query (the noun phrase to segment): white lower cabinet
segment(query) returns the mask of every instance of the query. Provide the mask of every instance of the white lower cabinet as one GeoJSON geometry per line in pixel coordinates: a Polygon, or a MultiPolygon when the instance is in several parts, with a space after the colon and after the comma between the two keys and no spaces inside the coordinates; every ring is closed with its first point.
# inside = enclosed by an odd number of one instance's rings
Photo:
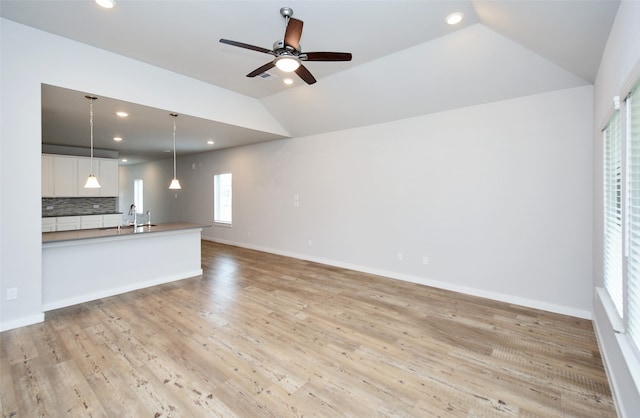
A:
{"type": "Polygon", "coordinates": [[[56,218],[56,231],[76,230],[80,229],[80,216],[68,216],[66,217],[60,217],[56,218]]]}
{"type": "Polygon", "coordinates": [[[56,218],[42,218],[42,232],[52,232],[56,231],[56,218]]]}
{"type": "Polygon", "coordinates": [[[80,229],[88,229],[101,228],[103,225],[103,215],[90,215],[86,216],[80,216],[80,229]]]}
{"type": "Polygon", "coordinates": [[[122,224],[122,214],[109,214],[107,215],[94,215],[74,216],[54,217],[42,218],[42,232],[49,232],[73,230],[101,228],[106,227],[115,227],[122,224]]]}

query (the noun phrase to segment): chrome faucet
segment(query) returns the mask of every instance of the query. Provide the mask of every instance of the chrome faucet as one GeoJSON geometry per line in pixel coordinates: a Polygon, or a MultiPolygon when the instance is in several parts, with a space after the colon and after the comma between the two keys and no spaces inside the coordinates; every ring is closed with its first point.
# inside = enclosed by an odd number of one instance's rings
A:
{"type": "Polygon", "coordinates": [[[129,225],[133,225],[134,229],[137,228],[137,212],[135,204],[131,204],[128,214],[129,216],[133,216],[133,223],[129,225]]]}
{"type": "Polygon", "coordinates": [[[147,224],[150,228],[151,226],[151,214],[149,210],[146,212],[147,216],[147,224]]]}

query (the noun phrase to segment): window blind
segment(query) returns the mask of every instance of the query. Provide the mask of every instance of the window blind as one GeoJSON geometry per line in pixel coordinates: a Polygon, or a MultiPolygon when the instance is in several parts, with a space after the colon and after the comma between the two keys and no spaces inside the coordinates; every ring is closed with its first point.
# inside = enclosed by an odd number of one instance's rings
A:
{"type": "Polygon", "coordinates": [[[623,317],[623,289],[622,266],[622,173],[620,115],[620,111],[617,109],[604,131],[604,211],[604,285],[612,299],[618,313],[621,318],[623,317]]]}
{"type": "Polygon", "coordinates": [[[632,91],[627,100],[628,135],[627,142],[627,165],[628,169],[627,182],[628,207],[627,212],[627,246],[628,251],[627,268],[627,298],[628,332],[636,348],[640,351],[640,83],[632,91]]]}

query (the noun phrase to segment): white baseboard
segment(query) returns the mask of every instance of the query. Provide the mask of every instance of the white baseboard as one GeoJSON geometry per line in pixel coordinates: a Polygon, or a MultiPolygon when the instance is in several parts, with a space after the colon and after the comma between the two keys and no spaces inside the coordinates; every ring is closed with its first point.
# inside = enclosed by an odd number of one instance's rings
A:
{"type": "Polygon", "coordinates": [[[0,323],[0,332],[7,331],[13,329],[40,323],[44,321],[44,313],[39,314],[21,318],[16,320],[5,322],[4,321],[0,323]]]}
{"type": "Polygon", "coordinates": [[[406,281],[423,285],[489,299],[531,308],[570,316],[590,320],[592,319],[592,313],[589,311],[522,297],[453,284],[443,281],[372,268],[365,266],[351,264],[329,259],[308,256],[308,255],[282,251],[267,247],[263,247],[231,241],[217,239],[203,236],[202,239],[209,241],[285,256],[347,269],[381,276],[393,279],[406,281]]]}

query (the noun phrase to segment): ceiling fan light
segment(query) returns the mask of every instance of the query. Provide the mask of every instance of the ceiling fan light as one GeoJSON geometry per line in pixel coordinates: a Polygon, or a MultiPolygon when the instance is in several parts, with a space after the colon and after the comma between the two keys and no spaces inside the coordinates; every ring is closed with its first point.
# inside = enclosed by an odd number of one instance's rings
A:
{"type": "Polygon", "coordinates": [[[284,72],[292,72],[298,69],[300,65],[300,61],[292,56],[282,56],[275,59],[275,64],[277,68],[284,72]]]}

